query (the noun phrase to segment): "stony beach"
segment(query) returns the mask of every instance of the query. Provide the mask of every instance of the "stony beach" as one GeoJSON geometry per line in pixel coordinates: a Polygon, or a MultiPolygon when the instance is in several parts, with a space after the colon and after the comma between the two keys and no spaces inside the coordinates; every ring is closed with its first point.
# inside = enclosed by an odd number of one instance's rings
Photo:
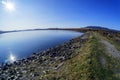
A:
{"type": "Polygon", "coordinates": [[[55,71],[54,70],[58,71],[61,66],[64,65],[64,62],[77,55],[78,53],[74,51],[82,47],[86,41],[87,41],[89,37],[89,33],[86,33],[84,34],[83,35],[76,38],[72,39],[69,41],[63,44],[57,46],[53,48],[48,49],[44,51],[36,53],[33,53],[30,57],[20,60],[18,60],[12,63],[7,63],[0,66],[0,80],[40,80],[38,79],[42,80],[46,80],[48,79],[44,79],[44,76],[51,71],[55,71]]]}

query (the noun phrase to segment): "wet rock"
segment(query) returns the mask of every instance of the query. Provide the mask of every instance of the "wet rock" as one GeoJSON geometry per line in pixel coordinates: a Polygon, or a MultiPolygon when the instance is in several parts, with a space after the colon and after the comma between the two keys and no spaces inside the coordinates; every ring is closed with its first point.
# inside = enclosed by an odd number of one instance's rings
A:
{"type": "Polygon", "coordinates": [[[0,66],[0,79],[3,80],[9,79],[10,80],[26,80],[30,79],[35,80],[37,79],[37,76],[39,76],[39,78],[46,74],[47,74],[47,69],[49,73],[50,70],[52,70],[56,69],[57,70],[62,66],[64,61],[69,59],[74,56],[72,56],[73,50],[74,50],[81,47],[83,44],[83,43],[87,41],[87,39],[86,38],[82,39],[79,37],[74,39],[73,39],[69,41],[66,43],[60,45],[53,48],[50,48],[45,51],[37,52],[39,53],[34,53],[30,56],[27,58],[21,59],[23,60],[18,60],[13,63],[9,64],[2,64],[2,66],[0,66]],[[53,67],[53,64],[56,64],[56,67],[53,67]],[[73,44],[76,43],[78,44],[73,44]]]}

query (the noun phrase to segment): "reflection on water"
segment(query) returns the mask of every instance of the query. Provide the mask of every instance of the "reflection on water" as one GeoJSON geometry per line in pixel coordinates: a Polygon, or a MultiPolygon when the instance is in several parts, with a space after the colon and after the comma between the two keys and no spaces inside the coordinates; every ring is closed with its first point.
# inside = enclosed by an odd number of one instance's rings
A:
{"type": "Polygon", "coordinates": [[[12,62],[16,61],[16,57],[12,51],[9,51],[9,53],[8,58],[4,61],[7,63],[14,63],[12,62]]]}
{"type": "Polygon", "coordinates": [[[16,58],[13,54],[10,54],[9,60],[11,61],[9,62],[13,62],[17,59],[16,58]]]}
{"type": "Polygon", "coordinates": [[[28,57],[33,53],[41,51],[55,46],[63,43],[73,38],[81,35],[82,33],[70,31],[66,31],[52,30],[54,31],[50,30],[41,30],[39,31],[34,31],[22,32],[18,32],[10,33],[0,34],[0,63],[5,62],[12,62],[16,60],[16,59],[20,59],[23,58],[21,59],[28,57]]]}

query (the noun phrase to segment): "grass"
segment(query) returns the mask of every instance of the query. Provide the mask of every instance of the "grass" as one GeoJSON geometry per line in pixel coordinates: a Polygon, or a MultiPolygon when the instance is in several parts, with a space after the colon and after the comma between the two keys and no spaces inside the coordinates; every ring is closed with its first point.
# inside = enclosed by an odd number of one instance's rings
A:
{"type": "Polygon", "coordinates": [[[100,46],[101,46],[99,42],[95,37],[91,36],[90,35],[90,39],[81,49],[77,50],[76,49],[77,53],[79,53],[78,55],[66,61],[65,62],[61,69],[58,71],[51,71],[51,73],[47,74],[47,79],[51,80],[55,79],[60,80],[113,80],[116,78],[113,75],[113,71],[106,67],[106,68],[102,66],[101,62],[100,61],[100,57],[103,53],[104,55],[104,52],[100,46]]]}
{"type": "Polygon", "coordinates": [[[32,73],[37,76],[38,80],[120,80],[120,60],[114,57],[107,52],[104,45],[100,41],[104,39],[105,40],[113,44],[119,51],[120,49],[120,47],[118,43],[116,42],[115,41],[114,37],[110,38],[107,36],[100,34],[102,33],[93,32],[89,32],[90,34],[88,41],[81,47],[81,43],[78,41],[71,43],[70,47],[74,47],[76,48],[71,48],[67,50],[61,50],[61,52],[62,56],[51,57],[49,55],[45,55],[40,58],[35,60],[30,63],[18,66],[13,65],[10,70],[14,71],[15,69],[20,70],[23,68],[22,70],[26,69],[27,72],[23,74],[29,78],[33,78],[34,77],[30,77],[31,73],[32,73]],[[61,59],[59,58],[65,56],[69,57],[62,61],[58,59],[61,59]],[[59,68],[59,66],[62,62],[62,64],[59,68]]]}
{"type": "Polygon", "coordinates": [[[119,37],[120,38],[120,33],[117,33],[116,35],[115,34],[110,34],[111,36],[105,35],[105,34],[103,34],[103,32],[97,32],[93,34],[97,34],[97,37],[104,39],[108,41],[114,45],[120,51],[120,43],[117,42],[116,40],[116,37],[119,37]],[[112,36],[112,37],[111,37],[112,36]]]}
{"type": "MultiPolygon", "coordinates": [[[[89,41],[86,42],[82,48],[75,49],[72,53],[74,56],[69,59],[64,62],[63,66],[59,68],[61,69],[56,70],[52,70],[47,73],[43,76],[42,75],[42,79],[40,76],[40,80],[44,79],[47,80],[120,80],[120,60],[119,60],[115,58],[110,55],[109,54],[105,49],[104,45],[100,43],[100,40],[103,39],[110,41],[112,40],[110,40],[98,33],[91,32],[91,35],[89,37],[89,41]],[[104,59],[104,61],[101,60],[104,59]]],[[[78,45],[80,44],[76,44],[76,46],[78,45]]]]}

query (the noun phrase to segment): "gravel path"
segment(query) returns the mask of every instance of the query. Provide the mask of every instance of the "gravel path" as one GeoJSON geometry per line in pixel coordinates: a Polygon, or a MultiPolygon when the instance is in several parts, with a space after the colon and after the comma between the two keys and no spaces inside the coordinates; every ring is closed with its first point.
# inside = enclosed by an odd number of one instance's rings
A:
{"type": "Polygon", "coordinates": [[[109,42],[105,40],[100,41],[105,45],[106,50],[113,56],[116,58],[119,58],[120,60],[120,51],[117,50],[114,45],[109,42]]]}

